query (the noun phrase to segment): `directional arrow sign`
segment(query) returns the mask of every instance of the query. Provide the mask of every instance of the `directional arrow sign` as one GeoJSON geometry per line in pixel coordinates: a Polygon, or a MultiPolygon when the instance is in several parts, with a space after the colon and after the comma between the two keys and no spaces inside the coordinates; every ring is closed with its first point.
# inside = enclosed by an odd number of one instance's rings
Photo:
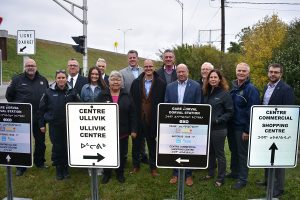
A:
{"type": "Polygon", "coordinates": [[[98,162],[104,159],[104,157],[100,154],[98,152],[96,156],[86,155],[83,156],[83,159],[97,159],[97,163],[98,162]]]}
{"type": "Polygon", "coordinates": [[[25,51],[23,50],[26,49],[26,46],[22,47],[24,48],[20,48],[20,52],[21,52],[25,51]]]}
{"type": "Polygon", "coordinates": [[[274,143],[270,146],[269,150],[271,150],[271,163],[272,167],[274,164],[275,154],[275,150],[279,150],[278,149],[275,143],[274,143]]]}
{"type": "Polygon", "coordinates": [[[185,163],[183,162],[187,163],[190,162],[189,159],[183,159],[180,158],[176,159],[176,162],[181,163],[185,163]]]}
{"type": "Polygon", "coordinates": [[[9,163],[11,159],[11,158],[8,154],[6,157],[7,162],[9,163]]]}

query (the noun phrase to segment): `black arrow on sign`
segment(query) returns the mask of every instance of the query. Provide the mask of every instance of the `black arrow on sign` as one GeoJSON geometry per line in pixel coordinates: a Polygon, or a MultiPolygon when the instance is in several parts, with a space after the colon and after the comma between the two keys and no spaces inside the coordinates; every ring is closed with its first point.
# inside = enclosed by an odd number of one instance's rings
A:
{"type": "Polygon", "coordinates": [[[26,49],[26,46],[22,47],[24,48],[20,48],[20,52],[21,52],[25,51],[23,50],[26,49]]]}
{"type": "Polygon", "coordinates": [[[86,155],[83,156],[83,159],[97,159],[97,163],[98,162],[104,159],[106,157],[104,157],[100,154],[98,152],[96,156],[86,155]]]}
{"type": "Polygon", "coordinates": [[[270,146],[269,150],[271,150],[271,166],[275,165],[274,164],[275,154],[275,150],[279,150],[278,149],[275,143],[274,143],[270,146]]]}

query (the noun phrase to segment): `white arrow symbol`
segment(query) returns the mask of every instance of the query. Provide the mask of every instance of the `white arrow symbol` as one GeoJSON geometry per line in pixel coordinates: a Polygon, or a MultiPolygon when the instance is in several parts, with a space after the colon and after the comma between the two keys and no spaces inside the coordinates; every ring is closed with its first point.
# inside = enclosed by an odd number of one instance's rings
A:
{"type": "Polygon", "coordinates": [[[185,162],[189,162],[189,159],[183,159],[180,158],[176,159],[176,162],[181,163],[185,162]]]}
{"type": "Polygon", "coordinates": [[[11,158],[8,154],[6,158],[7,162],[10,162],[11,158]]]}

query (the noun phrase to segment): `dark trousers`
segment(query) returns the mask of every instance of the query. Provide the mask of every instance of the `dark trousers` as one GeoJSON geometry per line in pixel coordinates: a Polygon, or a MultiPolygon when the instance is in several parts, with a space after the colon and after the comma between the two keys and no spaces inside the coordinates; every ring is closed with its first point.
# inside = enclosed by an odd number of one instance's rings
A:
{"type": "Polygon", "coordinates": [[[239,173],[239,167],[238,156],[237,145],[235,133],[234,128],[230,128],[232,127],[228,128],[227,138],[230,152],[231,152],[230,167],[230,168],[232,175],[238,177],[239,173]]]}
{"type": "MultiPolygon", "coordinates": [[[[124,169],[127,161],[128,147],[128,137],[127,137],[119,140],[120,146],[120,167],[115,170],[118,177],[119,176],[124,175],[124,169]]],[[[110,177],[112,172],[112,169],[110,168],[104,168],[103,170],[103,174],[110,177]]]]}
{"type": "Polygon", "coordinates": [[[208,168],[209,172],[209,176],[214,176],[216,167],[218,166],[218,173],[217,180],[221,182],[223,182],[225,177],[226,171],[226,160],[224,148],[226,135],[227,135],[227,129],[223,129],[221,130],[212,130],[210,136],[210,145],[209,160],[209,164],[208,168]]]}
{"type": "MultiPolygon", "coordinates": [[[[192,176],[192,170],[190,169],[185,169],[185,179],[192,176]]],[[[173,176],[179,177],[178,176],[178,169],[173,169],[173,176]]]]}
{"type": "Polygon", "coordinates": [[[149,154],[149,164],[150,170],[156,169],[156,141],[155,139],[156,133],[151,133],[151,127],[146,124],[147,123],[142,123],[141,128],[139,134],[140,134],[145,138],[146,138],[147,145],[149,154]]]}
{"type": "MultiPolygon", "coordinates": [[[[37,121],[33,121],[33,126],[32,128],[33,132],[33,136],[35,140],[34,155],[34,164],[38,167],[40,167],[44,165],[45,159],[45,152],[46,148],[45,141],[45,133],[43,133],[41,132],[37,121]]],[[[22,167],[17,167],[18,171],[19,170],[25,171],[27,169],[22,167]]]]}
{"type": "Polygon", "coordinates": [[[53,163],[54,166],[64,166],[68,164],[68,160],[67,143],[67,137],[66,124],[55,124],[49,123],[49,128],[50,138],[52,145],[52,152],[51,159],[53,163]]]}
{"type": "Polygon", "coordinates": [[[141,131],[139,131],[136,138],[132,139],[132,155],[133,167],[138,168],[140,167],[141,160],[143,159],[147,159],[145,144],[145,134],[141,131]]]}
{"type": "MultiPolygon", "coordinates": [[[[281,191],[284,191],[285,174],[285,169],[283,168],[275,168],[274,171],[275,169],[275,174],[274,189],[273,193],[277,193],[281,191]]],[[[268,177],[268,173],[269,169],[265,169],[265,181],[267,182],[268,177]]]]}
{"type": "Polygon", "coordinates": [[[246,183],[247,183],[249,169],[247,165],[248,149],[248,139],[247,141],[243,141],[242,138],[243,131],[238,129],[235,129],[234,131],[236,139],[238,156],[239,170],[239,174],[238,178],[241,182],[246,183]]]}

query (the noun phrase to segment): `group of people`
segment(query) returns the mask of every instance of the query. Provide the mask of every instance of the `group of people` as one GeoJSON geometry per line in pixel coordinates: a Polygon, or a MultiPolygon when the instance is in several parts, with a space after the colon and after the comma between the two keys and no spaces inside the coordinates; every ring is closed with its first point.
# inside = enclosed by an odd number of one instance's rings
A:
{"type": "MultiPolygon", "coordinates": [[[[14,102],[31,103],[33,107],[33,134],[35,139],[34,164],[39,168],[46,168],[45,161],[45,141],[46,123],[49,123],[49,131],[52,148],[51,160],[56,168],[56,179],[60,180],[70,177],[68,170],[67,142],[65,105],[69,102],[113,102],[119,104],[120,167],[116,170],[117,180],[121,183],[125,182],[124,170],[127,160],[129,135],[132,139],[132,156],[133,168],[129,173],[134,174],[139,172],[142,162],[148,162],[150,170],[150,174],[154,177],[159,176],[156,164],[157,108],[159,103],[202,104],[210,104],[212,108],[208,174],[201,180],[208,180],[216,177],[214,183],[215,187],[221,187],[224,183],[225,178],[233,178],[238,180],[231,188],[236,189],[241,189],[246,186],[248,178],[247,159],[251,105],[293,105],[295,100],[293,89],[281,80],[283,73],[283,67],[279,64],[272,64],[268,66],[268,74],[269,82],[266,86],[261,99],[258,90],[250,81],[250,66],[246,63],[239,63],[236,67],[236,79],[232,83],[231,89],[225,78],[219,70],[215,69],[211,63],[205,62],[201,67],[201,76],[199,80],[195,81],[189,78],[189,71],[188,66],[182,63],[176,66],[174,51],[166,50],[163,54],[163,65],[155,71],[154,62],[149,59],[144,60],[142,68],[138,64],[138,51],[130,50],[127,55],[129,65],[120,71],[112,71],[108,77],[105,73],[106,62],[103,58],[98,59],[95,66],[90,68],[87,79],[79,74],[79,62],[75,59],[70,59],[67,66],[67,70],[57,70],[55,76],[55,82],[49,85],[47,80],[39,74],[35,61],[29,58],[25,63],[24,72],[14,77],[6,92],[7,102],[14,102]],[[231,151],[230,173],[226,174],[226,160],[224,148],[226,137],[231,151]],[[145,145],[148,150],[148,157],[146,154],[145,145]]],[[[276,178],[274,192],[274,196],[278,197],[284,193],[284,169],[276,169],[276,178]]],[[[187,186],[193,186],[192,170],[185,170],[185,182],[187,186]]],[[[112,169],[103,169],[102,184],[108,183],[112,173],[112,169]]],[[[174,169],[170,181],[171,185],[178,182],[178,170],[174,169]]],[[[27,168],[17,168],[16,176],[22,176],[27,168]]],[[[266,176],[264,181],[258,184],[266,184],[266,176]]]]}

